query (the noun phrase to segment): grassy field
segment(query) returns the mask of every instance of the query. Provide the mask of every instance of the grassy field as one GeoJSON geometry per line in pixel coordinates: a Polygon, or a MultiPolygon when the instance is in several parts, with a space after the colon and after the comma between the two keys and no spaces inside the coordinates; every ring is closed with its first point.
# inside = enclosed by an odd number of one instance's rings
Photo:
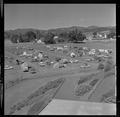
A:
{"type": "MultiPolygon", "coordinates": [[[[38,64],[32,63],[32,65],[36,68],[37,72],[36,74],[24,73],[20,70],[20,67],[11,62],[9,64],[14,66],[14,69],[5,71],[5,83],[9,82],[7,81],[18,79],[16,78],[26,79],[11,87],[5,90],[5,113],[7,114],[9,110],[10,106],[21,100],[22,100],[28,96],[33,92],[36,90],[45,83],[49,81],[57,79],[62,77],[66,79],[66,82],[65,82],[57,93],[55,97],[55,99],[73,100],[80,101],[85,101],[98,102],[100,101],[100,97],[102,94],[103,93],[107,92],[111,86],[114,87],[115,87],[115,77],[116,76],[112,75],[104,80],[103,81],[97,88],[89,101],[88,98],[88,94],[82,97],[76,97],[74,94],[74,90],[76,86],[76,84],[82,75],[83,76],[88,75],[90,74],[99,72],[100,71],[96,70],[98,64],[94,63],[90,63],[92,67],[91,68],[84,71],[85,70],[82,71],[79,66],[80,66],[81,63],[75,64],[71,64],[66,67],[67,68],[57,69],[53,69],[53,66],[43,67],[40,68],[38,64]]],[[[16,47],[19,47],[24,46],[25,48],[29,48],[29,47],[40,50],[44,51],[47,55],[49,55],[51,60],[52,60],[56,57],[54,56],[60,56],[64,58],[66,58],[67,57],[63,54],[58,52],[55,53],[48,50],[45,45],[39,44],[28,43],[18,44],[13,44],[5,43],[5,56],[13,57],[15,59],[19,58],[20,60],[19,56],[15,55],[16,51],[17,53],[16,47]]],[[[105,41],[107,42],[99,41],[101,42],[95,41],[91,41],[93,42],[89,42],[81,44],[74,44],[70,43],[66,44],[54,44],[49,46],[61,46],[65,45],[72,46],[72,47],[76,46],[80,47],[81,46],[98,49],[98,48],[107,49],[111,49],[113,50],[113,54],[112,54],[114,62],[115,64],[116,62],[116,41],[105,41]]],[[[99,75],[95,77],[104,78],[105,74],[103,73],[104,74],[99,73],[99,75]]],[[[23,110],[23,113],[27,113],[27,109],[23,110]]],[[[82,59],[77,57],[76,59],[82,59]]],[[[28,61],[28,59],[24,59],[27,61],[28,61]]],[[[21,112],[22,114],[22,111],[20,111],[21,112]]]]}

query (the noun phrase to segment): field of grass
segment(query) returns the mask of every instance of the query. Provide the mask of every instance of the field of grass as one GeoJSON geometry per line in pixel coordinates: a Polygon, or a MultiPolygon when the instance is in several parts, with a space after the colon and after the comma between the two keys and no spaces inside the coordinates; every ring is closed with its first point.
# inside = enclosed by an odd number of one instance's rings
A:
{"type": "MultiPolygon", "coordinates": [[[[46,82],[57,79],[62,77],[66,79],[66,81],[57,92],[54,98],[56,99],[73,100],[79,101],[83,101],[100,102],[100,96],[104,93],[108,91],[111,86],[114,87],[115,85],[115,75],[112,74],[110,75],[106,73],[101,74],[101,72],[99,73],[98,72],[97,67],[98,64],[94,63],[88,63],[92,66],[90,69],[82,70],[80,68],[81,63],[68,65],[66,68],[59,69],[55,69],[54,70],[52,66],[45,67],[41,67],[35,63],[31,63],[32,66],[34,66],[37,72],[36,74],[32,74],[25,72],[20,71],[20,67],[13,62],[9,64],[14,66],[14,69],[9,70],[5,70],[5,83],[7,83],[12,80],[16,80],[18,78],[25,79],[9,88],[5,90],[5,113],[8,114],[10,107],[16,103],[24,99],[31,94],[37,89],[45,84],[46,82]],[[75,86],[76,88],[77,83],[82,76],[84,76],[92,74],[93,73],[97,73],[99,75],[94,78],[98,78],[101,79],[107,76],[109,76],[103,80],[92,95],[90,99],[88,101],[89,94],[88,94],[84,96],[80,97],[75,96],[74,92],[75,86]]],[[[16,47],[24,46],[26,48],[32,48],[36,49],[41,50],[47,54],[50,58],[52,61],[56,56],[60,56],[64,58],[66,58],[67,57],[63,54],[51,52],[47,49],[45,45],[29,43],[17,44],[10,44],[6,43],[5,46],[5,56],[13,57],[15,59],[23,59],[16,55],[17,49],[16,51],[16,47]]],[[[74,44],[70,43],[66,44],[54,44],[49,46],[61,46],[65,45],[72,46],[72,47],[76,46],[80,47],[81,46],[98,49],[98,48],[107,49],[111,49],[113,50],[113,54],[112,54],[114,62],[115,64],[116,62],[116,41],[102,42],[104,41],[99,42],[95,41],[93,42],[89,42],[81,44],[74,44]]],[[[26,112],[30,109],[20,110],[21,114],[24,113],[28,113],[26,112]]],[[[76,59],[80,59],[82,58],[76,57],[76,59]]],[[[28,58],[23,60],[28,61],[28,58]]]]}

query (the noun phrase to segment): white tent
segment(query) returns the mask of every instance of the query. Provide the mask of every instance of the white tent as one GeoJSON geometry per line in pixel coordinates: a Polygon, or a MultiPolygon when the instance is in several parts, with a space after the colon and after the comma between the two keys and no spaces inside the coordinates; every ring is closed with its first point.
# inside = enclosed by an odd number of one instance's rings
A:
{"type": "Polygon", "coordinates": [[[54,36],[54,39],[60,38],[58,36],[54,36]]]}
{"type": "Polygon", "coordinates": [[[72,57],[72,58],[76,56],[74,52],[71,52],[70,56],[72,57]]]}
{"type": "Polygon", "coordinates": [[[59,63],[58,62],[54,64],[53,67],[54,68],[59,68],[59,63]]]}
{"type": "Polygon", "coordinates": [[[21,64],[21,67],[22,71],[28,71],[28,63],[24,62],[25,63],[21,64]]]}
{"type": "Polygon", "coordinates": [[[27,55],[27,52],[25,51],[24,50],[23,55],[27,55]]]}
{"type": "Polygon", "coordinates": [[[63,50],[63,48],[61,47],[57,47],[57,50],[63,50]]]}
{"type": "Polygon", "coordinates": [[[42,59],[43,57],[43,56],[40,52],[38,55],[39,59],[42,59]]]}

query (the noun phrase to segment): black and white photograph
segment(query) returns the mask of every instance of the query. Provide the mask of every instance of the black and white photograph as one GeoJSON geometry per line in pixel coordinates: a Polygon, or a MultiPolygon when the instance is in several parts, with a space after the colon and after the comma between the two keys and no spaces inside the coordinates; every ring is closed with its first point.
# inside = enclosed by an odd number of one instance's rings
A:
{"type": "Polygon", "coordinates": [[[116,4],[4,4],[4,74],[4,114],[7,115],[116,115],[116,4]]]}

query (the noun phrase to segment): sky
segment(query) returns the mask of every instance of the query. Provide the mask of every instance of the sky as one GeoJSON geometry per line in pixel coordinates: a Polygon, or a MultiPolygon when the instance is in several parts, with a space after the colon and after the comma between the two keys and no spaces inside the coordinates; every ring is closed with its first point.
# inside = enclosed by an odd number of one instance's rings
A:
{"type": "Polygon", "coordinates": [[[80,26],[84,27],[89,26],[116,26],[116,5],[114,4],[5,4],[4,7],[4,24],[5,30],[11,30],[21,28],[26,28],[45,29],[58,28],[74,26],[80,26]]]}

